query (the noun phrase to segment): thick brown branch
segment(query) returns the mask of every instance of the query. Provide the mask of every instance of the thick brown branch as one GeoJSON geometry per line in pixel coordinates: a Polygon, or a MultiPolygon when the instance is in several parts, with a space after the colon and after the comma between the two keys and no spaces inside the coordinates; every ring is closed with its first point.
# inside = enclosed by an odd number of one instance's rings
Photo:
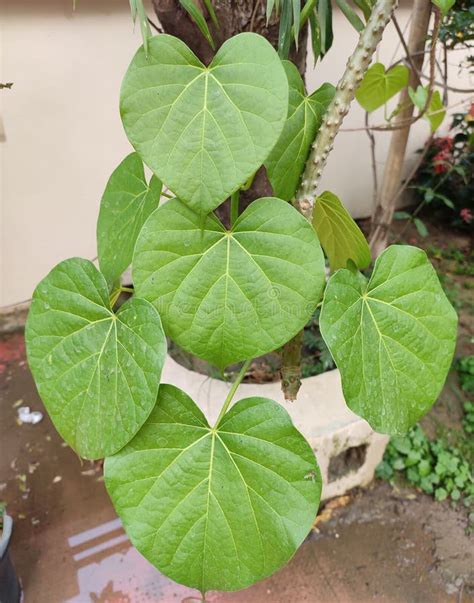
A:
{"type": "MultiPolygon", "coordinates": [[[[404,88],[400,94],[399,104],[402,108],[395,120],[394,127],[406,125],[393,132],[388,155],[385,165],[384,175],[379,194],[378,202],[373,215],[372,226],[370,241],[373,257],[377,257],[386,245],[388,230],[392,220],[395,207],[395,196],[400,186],[407,144],[410,130],[409,126],[413,120],[414,107],[409,97],[408,88],[404,88]]],[[[431,9],[431,4],[425,0],[415,0],[408,44],[408,51],[412,58],[414,68],[410,74],[409,86],[415,88],[418,82],[418,75],[421,71],[423,64],[424,52],[429,25],[431,9]]],[[[434,79],[434,71],[430,60],[430,78],[434,79]]],[[[432,46],[429,57],[434,58],[434,51],[432,46]]]]}

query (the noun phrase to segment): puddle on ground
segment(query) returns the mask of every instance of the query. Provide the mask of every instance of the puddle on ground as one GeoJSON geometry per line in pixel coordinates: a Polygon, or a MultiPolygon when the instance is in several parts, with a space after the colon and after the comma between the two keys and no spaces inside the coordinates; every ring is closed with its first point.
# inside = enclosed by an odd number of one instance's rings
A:
{"type": "Polygon", "coordinates": [[[181,601],[186,598],[189,603],[200,600],[190,596],[190,589],[178,586],[161,575],[131,546],[123,530],[119,519],[114,519],[68,537],[68,544],[72,558],[76,566],[78,594],[65,600],[64,603],[83,603],[90,601],[94,603],[153,603],[157,601],[181,601]]]}

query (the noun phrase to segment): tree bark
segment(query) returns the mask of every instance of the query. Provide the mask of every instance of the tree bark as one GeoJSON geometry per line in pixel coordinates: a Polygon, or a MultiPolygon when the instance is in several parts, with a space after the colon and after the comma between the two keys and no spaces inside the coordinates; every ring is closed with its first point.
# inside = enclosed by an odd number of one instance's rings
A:
{"type": "MultiPolygon", "coordinates": [[[[372,255],[375,259],[387,246],[388,231],[392,221],[396,202],[396,196],[401,183],[405,156],[411,125],[393,131],[388,154],[384,169],[383,179],[376,206],[373,214],[371,232],[369,237],[372,255]]],[[[416,71],[412,68],[410,74],[409,86],[416,88],[419,81],[419,73],[423,66],[425,45],[427,36],[431,12],[431,0],[414,0],[411,25],[408,43],[408,50],[412,58],[411,62],[416,71]]],[[[395,120],[395,124],[407,123],[413,116],[414,107],[409,97],[408,88],[404,88],[399,97],[399,106],[404,107],[395,120]]]]}
{"type": "MultiPolygon", "coordinates": [[[[266,22],[266,0],[220,0],[213,3],[220,28],[215,27],[201,2],[197,0],[206,17],[206,20],[216,46],[216,51],[212,49],[188,14],[181,6],[178,0],[153,0],[153,5],[157,16],[164,31],[183,40],[205,64],[209,64],[220,46],[229,38],[239,33],[251,31],[262,35],[277,49],[278,41],[279,20],[273,15],[268,24],[266,22]]],[[[257,173],[251,187],[246,191],[241,191],[239,208],[242,211],[256,198],[272,195],[272,189],[267,177],[265,168],[261,167],[257,173]]],[[[295,63],[303,78],[305,73],[306,65],[308,29],[306,24],[300,32],[298,50],[293,45],[290,54],[290,59],[295,63]]],[[[215,211],[225,225],[229,227],[230,215],[230,203],[227,201],[215,211]]]]}
{"type": "MultiPolygon", "coordinates": [[[[266,0],[219,0],[213,4],[220,28],[214,26],[201,2],[197,1],[204,13],[217,50],[229,38],[239,33],[251,31],[262,35],[277,49],[278,43],[279,20],[273,14],[267,27],[266,20],[266,0]]],[[[178,0],[153,0],[153,5],[157,16],[165,32],[178,37],[185,42],[202,61],[207,64],[211,61],[215,53],[212,49],[188,14],[181,6],[178,0]]],[[[294,48],[289,56],[296,65],[303,76],[306,67],[307,41],[307,27],[304,27],[299,36],[299,48],[297,52],[294,48]]]]}

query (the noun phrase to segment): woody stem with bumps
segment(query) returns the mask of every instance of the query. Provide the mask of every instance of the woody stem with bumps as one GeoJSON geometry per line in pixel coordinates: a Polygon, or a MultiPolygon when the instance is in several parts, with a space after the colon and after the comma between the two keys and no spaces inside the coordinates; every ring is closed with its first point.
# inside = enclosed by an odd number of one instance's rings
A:
{"type": "MultiPolygon", "coordinates": [[[[366,26],[361,33],[357,46],[347,63],[346,69],[337,86],[335,95],[326,112],[319,130],[313,143],[294,202],[295,207],[312,223],[313,210],[319,184],[328,156],[332,149],[334,140],[349,109],[350,104],[354,98],[356,90],[368,69],[377,46],[399,0],[377,0],[366,26]]],[[[282,389],[287,400],[295,400],[300,384],[301,372],[295,371],[295,367],[300,365],[301,350],[299,344],[302,335],[298,335],[285,345],[283,350],[281,375],[282,389]]]]}

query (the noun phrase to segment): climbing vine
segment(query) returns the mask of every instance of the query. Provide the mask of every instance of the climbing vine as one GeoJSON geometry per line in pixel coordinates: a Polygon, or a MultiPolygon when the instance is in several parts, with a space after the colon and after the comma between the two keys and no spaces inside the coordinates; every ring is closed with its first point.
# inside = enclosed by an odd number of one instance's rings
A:
{"type": "Polygon", "coordinates": [[[280,348],[299,334],[322,301],[320,324],[322,335],[340,371],[346,404],[379,431],[397,434],[407,431],[434,403],[449,368],[455,344],[456,317],[424,252],[409,246],[391,246],[378,259],[369,280],[358,271],[371,262],[367,242],[339,199],[329,191],[319,195],[315,188],[337,132],[395,6],[395,0],[378,0],[361,32],[360,41],[337,88],[327,84],[308,96],[298,71],[261,36],[251,33],[238,34],[223,44],[209,65],[204,65],[180,39],[164,34],[149,38],[132,59],[122,84],[120,110],[126,135],[135,149],[113,172],[102,198],[97,228],[99,270],[88,259],[72,258],[58,264],[36,287],[26,329],[28,359],[38,390],[59,433],[78,454],[87,459],[105,458],[105,486],[132,542],[164,575],[201,591],[242,589],[276,571],[290,559],[309,532],[317,512],[321,491],[321,476],[312,448],[295,428],[282,404],[258,396],[231,402],[252,358],[280,348]],[[245,362],[213,426],[188,394],[159,380],[166,355],[166,336],[194,354],[222,368],[232,363],[245,362]],[[276,196],[256,199],[240,214],[238,193],[264,164],[276,196]],[[133,296],[117,309],[123,271],[132,264],[133,296]],[[231,196],[231,227],[223,226],[213,211],[231,196]],[[327,283],[322,244],[333,273],[327,283]],[[164,185],[173,198],[162,201],[164,185]],[[154,174],[145,178],[144,163],[154,174]]]}

